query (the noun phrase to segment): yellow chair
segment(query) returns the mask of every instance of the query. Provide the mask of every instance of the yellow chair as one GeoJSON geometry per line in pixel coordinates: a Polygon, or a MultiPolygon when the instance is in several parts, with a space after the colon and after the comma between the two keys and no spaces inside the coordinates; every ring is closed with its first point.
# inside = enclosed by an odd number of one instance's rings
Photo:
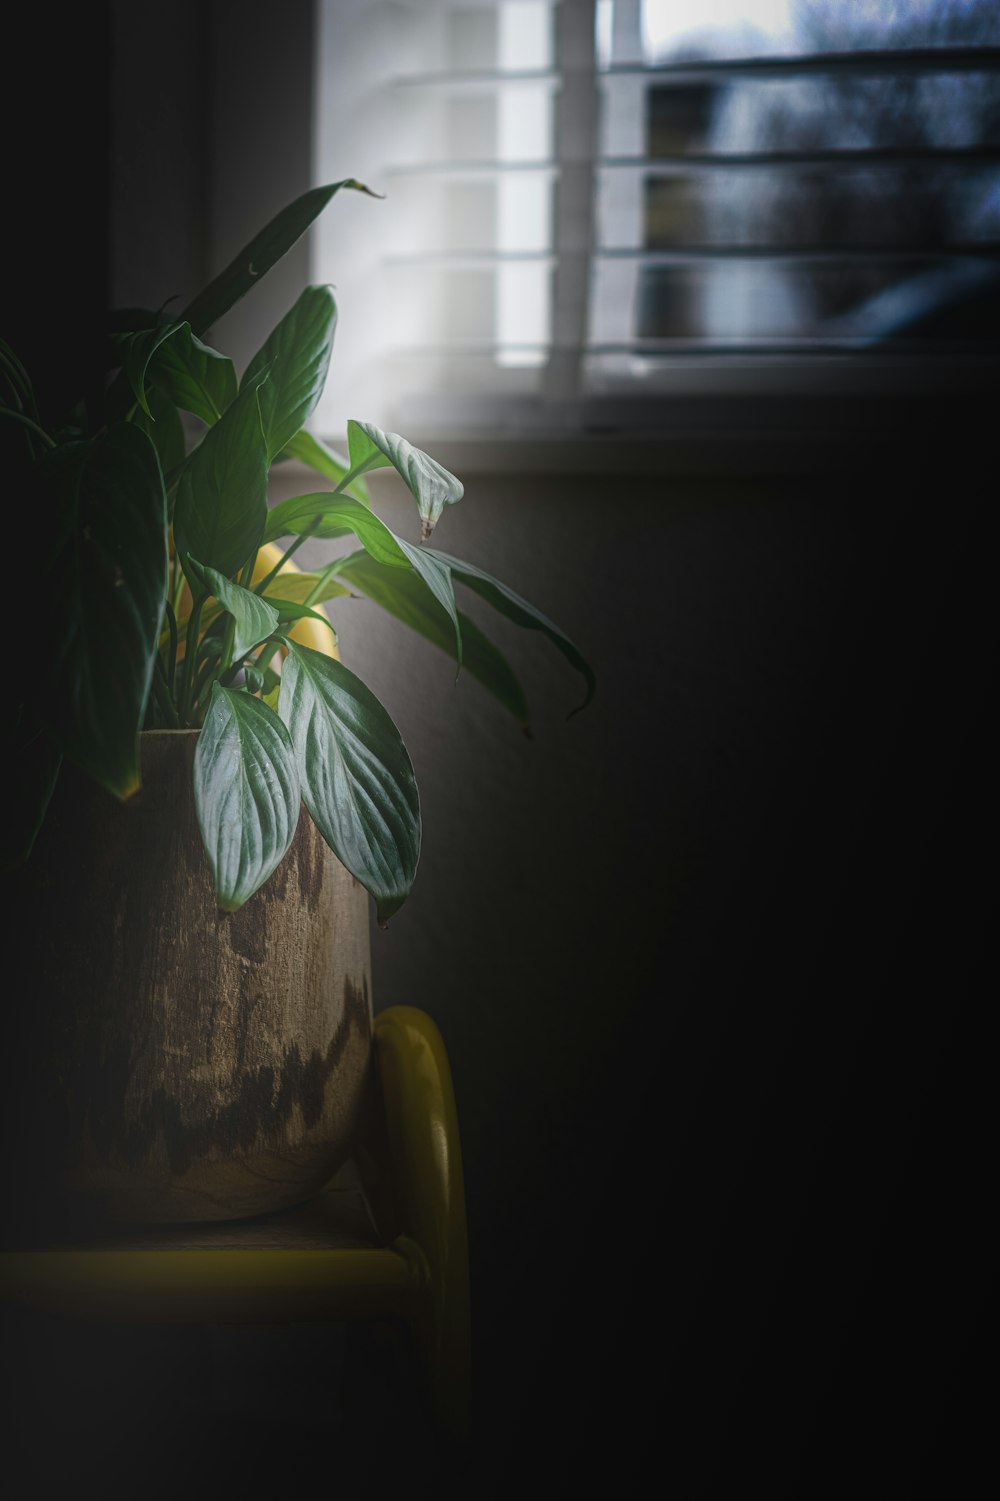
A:
{"type": "Polygon", "coordinates": [[[0,1297],[9,1304],[103,1322],[280,1323],[327,1320],[401,1320],[408,1326],[434,1422],[445,1436],[465,1440],[470,1426],[469,1283],[466,1216],[458,1126],[449,1063],[439,1031],[428,1015],[412,1007],[393,1007],[375,1017],[376,1090],[355,1157],[324,1191],[303,1205],[246,1222],[162,1228],[69,1247],[0,1252],[0,1297]]]}

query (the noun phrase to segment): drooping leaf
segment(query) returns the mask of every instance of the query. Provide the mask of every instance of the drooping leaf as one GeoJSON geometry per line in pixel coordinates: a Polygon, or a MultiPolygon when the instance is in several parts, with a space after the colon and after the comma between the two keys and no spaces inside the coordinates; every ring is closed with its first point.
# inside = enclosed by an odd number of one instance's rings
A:
{"type": "Polygon", "coordinates": [[[453,578],[457,579],[482,597],[502,614],[524,628],[539,630],[548,637],[568,661],[583,677],[586,687],[585,698],[572,712],[577,713],[589,704],[595,692],[596,682],[593,670],[573,643],[554,623],[508,587],[481,569],[434,549],[424,550],[448,567],[453,578]]]}
{"type": "Polygon", "coordinates": [[[194,792],[198,819],[220,906],[226,911],[236,911],[267,881],[290,847],[299,815],[300,789],[293,750],[287,730],[273,710],[245,692],[228,690],[215,683],[209,708],[195,753],[194,792]]]}
{"type": "Polygon", "coordinates": [[[295,243],[341,188],[356,190],[374,197],[381,196],[354,179],[351,178],[309,190],[283,209],[245,246],[228,266],[188,305],[183,314],[197,334],[201,334],[241,299],[295,243]]]}
{"type": "Polygon", "coordinates": [[[168,475],[184,462],[186,447],[183,427],[176,405],[155,385],[147,388],[147,410],[138,412],[133,420],[148,436],[156,449],[164,475],[168,475]]]}
{"type": "Polygon", "coordinates": [[[228,409],[236,398],[238,387],[236,372],[232,360],[205,344],[192,332],[190,324],[186,322],[179,326],[174,334],[157,348],[150,363],[150,377],[175,406],[192,413],[210,426],[214,425],[228,409]]]}
{"type": "MultiPolygon", "coordinates": [[[[337,577],[346,580],[368,598],[447,653],[452,650],[453,631],[446,613],[418,575],[398,569],[389,569],[379,564],[362,550],[338,562],[337,577]]],[[[463,648],[463,667],[503,704],[526,731],[529,727],[528,707],[521,684],[502,654],[467,615],[459,611],[463,648]]]]}
{"type": "Polygon", "coordinates": [[[26,369],[15,352],[7,342],[0,337],[0,375],[10,390],[16,409],[24,411],[36,421],[40,419],[32,381],[26,369]]]}
{"type": "Polygon", "coordinates": [[[269,458],[274,458],[294,438],[314,409],[323,391],[329,366],[337,315],[333,292],[326,286],[313,286],[305,289],[292,308],[278,324],[250,363],[243,379],[243,385],[255,383],[267,371],[270,377],[261,392],[262,417],[269,458]]]}
{"type": "Polygon", "coordinates": [[[369,689],[341,663],[291,640],[281,677],[279,712],[291,734],[305,803],[322,834],[343,864],[375,898],[379,922],[385,922],[401,906],[412,885],[419,856],[421,831],[418,793],[410,759],[395,724],[369,689]]]}
{"type": "Polygon", "coordinates": [[[375,560],[390,567],[408,567],[418,574],[441,605],[453,626],[457,665],[462,665],[462,636],[449,569],[430,550],[400,539],[367,507],[345,495],[336,496],[320,492],[309,495],[289,498],[269,511],[264,541],[271,541],[278,537],[307,533],[324,539],[354,534],[375,560]]]}
{"type": "Polygon", "coordinates": [[[185,573],[216,598],[235,621],[233,655],[238,659],[273,633],[279,622],[279,612],[262,597],[228,579],[217,570],[207,566],[188,556],[184,561],[185,573]]]}
{"type": "Polygon", "coordinates": [[[145,386],[148,369],[157,352],[178,334],[179,325],[168,323],[130,335],[123,345],[124,362],[123,369],[136,401],[147,416],[152,416],[145,386]]]}
{"type": "Polygon", "coordinates": [[[139,787],[138,737],[150,688],[167,582],[168,561],[166,499],[159,462],[149,438],[134,424],[112,424],[102,439],[64,445],[43,456],[42,478],[54,493],[54,534],[47,572],[47,620],[52,660],[50,690],[43,704],[48,725],[68,758],[124,800],[139,787]]]}
{"type": "MultiPolygon", "coordinates": [[[[350,470],[350,462],[309,432],[303,429],[292,437],[278,457],[296,459],[339,485],[350,470]]],[[[356,476],[344,492],[354,496],[367,505],[369,500],[367,487],[362,476],[356,476]]]]}
{"type": "Polygon", "coordinates": [[[384,432],[373,424],[352,420],[348,422],[348,437],[351,468],[363,472],[390,464],[401,475],[416,500],[421,521],[422,538],[426,540],[430,535],[445,506],[456,503],[464,495],[464,487],[458,479],[435,460],[397,434],[384,432]]]}
{"type": "Polygon", "coordinates": [[[266,520],[267,458],[256,389],[250,385],[243,390],[215,426],[208,431],[187,462],[178,483],[174,511],[174,537],[180,558],[190,555],[227,577],[233,576],[259,544],[266,520]]]}

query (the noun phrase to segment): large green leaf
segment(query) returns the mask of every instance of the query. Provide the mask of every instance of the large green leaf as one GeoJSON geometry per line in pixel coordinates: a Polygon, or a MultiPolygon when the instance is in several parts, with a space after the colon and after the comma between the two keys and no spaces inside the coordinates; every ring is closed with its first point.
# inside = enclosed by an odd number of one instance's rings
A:
{"type": "Polygon", "coordinates": [[[174,534],[179,557],[191,556],[227,577],[233,576],[258,546],[266,520],[267,456],[256,389],[250,385],[243,390],[215,426],[210,429],[190,457],[179,479],[174,510],[174,534]]]}
{"type": "Polygon", "coordinates": [[[236,911],[262,886],[286,854],[294,836],[300,805],[300,786],[291,741],[284,724],[272,710],[249,694],[225,689],[216,683],[195,753],[194,788],[197,815],[220,906],[227,911],[236,911]]]}
{"type": "Polygon", "coordinates": [[[201,334],[240,300],[295,243],[341,188],[353,189],[375,197],[381,196],[350,177],[336,183],[311,189],[283,209],[245,246],[228,266],[188,305],[183,314],[197,334],[201,334]]]}
{"type": "Polygon", "coordinates": [[[289,640],[289,654],[282,671],[278,711],[291,733],[305,803],[325,839],[345,866],[375,898],[379,922],[385,922],[402,905],[412,885],[419,856],[421,832],[418,793],[410,759],[395,724],[369,689],[338,661],[289,640]]]}
{"type": "Polygon", "coordinates": [[[42,459],[44,481],[55,492],[53,546],[48,563],[46,628],[51,646],[51,681],[40,708],[66,756],[123,800],[139,787],[138,737],[150,688],[167,585],[168,560],[166,498],[159,462],[149,438],[134,424],[112,424],[101,439],[64,445],[42,459]]]}
{"type": "Polygon", "coordinates": [[[147,389],[147,411],[140,410],[132,420],[146,433],[156,449],[164,475],[168,476],[183,463],[186,451],[183,427],[177,408],[154,384],[147,389]]]}
{"type": "Polygon", "coordinates": [[[275,458],[296,435],[313,411],[324,389],[332,349],[337,313],[332,291],[323,285],[306,288],[288,313],[278,324],[250,363],[243,379],[243,384],[254,384],[267,371],[269,378],[261,393],[263,423],[269,458],[275,458]]]}
{"type": "Polygon", "coordinates": [[[206,566],[189,556],[184,561],[185,572],[189,578],[193,578],[209,593],[214,596],[235,621],[233,655],[237,659],[272,634],[278,625],[279,617],[277,610],[262,597],[228,579],[215,569],[206,566]]]}
{"type": "MultiPolygon", "coordinates": [[[[278,457],[296,459],[339,485],[350,470],[350,462],[309,432],[303,429],[292,437],[278,457]]],[[[347,493],[352,494],[365,503],[369,503],[367,486],[361,476],[356,476],[347,488],[347,493]]]]}
{"type": "Polygon", "coordinates": [[[458,479],[435,460],[397,434],[384,432],[373,424],[352,420],[348,422],[348,441],[352,469],[362,473],[375,468],[392,465],[402,477],[416,500],[421,520],[422,539],[426,540],[430,535],[445,506],[455,503],[463,497],[464,487],[458,479]]]}
{"type": "MultiPolygon", "coordinates": [[[[337,574],[382,608],[447,653],[452,651],[453,631],[449,617],[417,574],[383,567],[362,550],[350,555],[338,564],[337,574]]],[[[529,728],[528,708],[521,684],[501,653],[468,616],[459,611],[463,648],[463,666],[506,707],[525,730],[529,728]]]]}
{"type": "Polygon", "coordinates": [[[585,698],[572,712],[578,712],[589,704],[595,692],[596,680],[592,669],[572,641],[550,620],[512,590],[481,569],[434,549],[425,549],[427,553],[449,568],[451,575],[485,599],[502,614],[524,628],[539,630],[551,640],[569,662],[582,676],[586,685],[585,698]]]}
{"type": "Polygon", "coordinates": [[[462,635],[449,569],[429,550],[399,538],[367,507],[345,495],[335,496],[322,492],[289,498],[269,511],[264,540],[304,533],[326,539],[354,534],[375,560],[391,567],[408,567],[419,575],[444,610],[452,624],[457,662],[462,665],[462,635]]]}
{"type": "Polygon", "coordinates": [[[176,406],[192,413],[211,427],[218,421],[236,398],[238,386],[235,368],[232,360],[205,344],[192,332],[190,324],[185,322],[166,340],[157,347],[149,366],[150,378],[176,406]]]}

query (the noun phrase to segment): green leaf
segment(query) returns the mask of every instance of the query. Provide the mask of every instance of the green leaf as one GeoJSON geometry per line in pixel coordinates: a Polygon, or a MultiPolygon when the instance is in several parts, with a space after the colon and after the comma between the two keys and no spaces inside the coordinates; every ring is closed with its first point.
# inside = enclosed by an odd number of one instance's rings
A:
{"type": "Polygon", "coordinates": [[[410,759],[395,724],[369,689],[342,664],[320,653],[288,640],[289,654],[282,669],[279,711],[292,736],[304,800],[322,835],[344,865],[376,899],[378,920],[384,923],[401,906],[411,888],[418,862],[421,833],[418,793],[410,759]]]}
{"type": "Polygon", "coordinates": [[[594,696],[596,681],[593,670],[571,640],[549,619],[513,591],[481,569],[434,549],[425,550],[447,567],[453,576],[482,597],[502,614],[524,628],[539,630],[549,638],[568,661],[583,677],[586,687],[585,698],[571,713],[577,713],[588,705],[594,696]]]}
{"type": "Polygon", "coordinates": [[[262,414],[269,459],[280,453],[293,438],[314,410],[324,388],[332,349],[337,313],[332,292],[327,286],[306,287],[290,311],[278,324],[250,363],[243,379],[244,384],[252,383],[268,371],[270,377],[262,392],[262,414]]]}
{"type": "Polygon", "coordinates": [[[234,259],[186,308],[183,317],[188,320],[196,333],[201,334],[236,304],[296,242],[341,188],[356,190],[374,197],[381,196],[350,177],[336,183],[311,189],[283,209],[240,252],[234,259]]]}
{"type": "Polygon", "coordinates": [[[174,510],[175,542],[180,558],[190,555],[227,577],[233,576],[258,546],[266,521],[267,457],[255,387],[246,387],[190,456],[179,480],[174,510]]]}
{"type": "Polygon", "coordinates": [[[309,495],[290,498],[274,507],[268,515],[264,541],[271,541],[278,537],[307,533],[324,539],[354,534],[375,560],[392,567],[408,567],[418,574],[445,611],[453,627],[457,664],[462,665],[462,636],[449,569],[428,549],[417,546],[398,537],[372,512],[363,505],[347,496],[320,492],[309,495]]]}
{"type": "Polygon", "coordinates": [[[262,597],[228,579],[218,571],[188,556],[184,561],[185,573],[216,598],[235,621],[235,632],[233,650],[234,657],[239,658],[274,632],[279,622],[279,612],[262,597]]]}
{"type": "Polygon", "coordinates": [[[178,333],[179,326],[168,324],[132,334],[124,344],[124,372],[137,402],[147,416],[152,416],[145,389],[145,384],[148,368],[158,350],[178,333]]]}
{"type": "Polygon", "coordinates": [[[232,361],[207,345],[194,335],[188,322],[178,326],[172,337],[159,345],[151,362],[150,377],[175,406],[192,413],[210,426],[214,425],[228,409],[236,398],[238,386],[235,368],[232,361]]]}
{"type": "Polygon", "coordinates": [[[264,538],[265,543],[284,537],[306,533],[325,539],[355,534],[367,549],[389,566],[407,566],[407,560],[399,541],[387,526],[366,506],[346,495],[335,495],[329,492],[316,492],[286,499],[273,507],[267,517],[264,538]]]}
{"type": "MultiPolygon", "coordinates": [[[[345,579],[365,596],[447,653],[451,652],[453,631],[447,614],[417,574],[382,567],[362,550],[338,562],[337,577],[345,579]]],[[[459,610],[463,647],[463,667],[504,705],[526,731],[529,727],[528,707],[520,682],[501,653],[468,616],[459,610]]]]}
{"type": "Polygon", "coordinates": [[[168,475],[182,464],[185,458],[186,448],[183,426],[175,404],[156,386],[152,385],[147,390],[147,409],[137,413],[133,419],[135,425],[147,434],[156,449],[164,475],[168,475]]]}
{"type": "Polygon", "coordinates": [[[228,690],[215,683],[208,713],[195,751],[194,792],[198,819],[220,906],[226,911],[237,911],[267,880],[290,848],[299,815],[300,788],[291,741],[284,724],[271,709],[247,693],[228,690]]]}
{"type": "Polygon", "coordinates": [[[416,500],[421,520],[422,541],[429,537],[445,506],[456,503],[464,495],[464,487],[458,479],[435,460],[397,434],[384,432],[373,424],[352,420],[348,421],[348,437],[351,466],[361,472],[390,465],[401,475],[416,500]]]}
{"type": "Polygon", "coordinates": [[[42,478],[55,493],[54,545],[49,559],[46,591],[52,668],[48,694],[42,704],[48,724],[67,757],[123,800],[139,787],[138,737],[150,688],[167,585],[168,560],[166,499],[160,466],[150,439],[133,424],[113,424],[101,440],[68,444],[43,456],[42,478]]]}
{"type": "MultiPolygon", "coordinates": [[[[304,429],[292,437],[278,457],[296,459],[339,485],[350,470],[350,462],[310,433],[304,429]]],[[[369,504],[368,489],[362,477],[358,476],[348,485],[346,493],[352,494],[365,503],[369,504]]]]}

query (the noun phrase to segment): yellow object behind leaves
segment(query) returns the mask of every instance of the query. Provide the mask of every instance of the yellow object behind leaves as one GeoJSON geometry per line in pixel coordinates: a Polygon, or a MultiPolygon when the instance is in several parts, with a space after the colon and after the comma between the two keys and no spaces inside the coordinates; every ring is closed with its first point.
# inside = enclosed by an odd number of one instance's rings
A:
{"type": "MultiPolygon", "coordinates": [[[[303,619],[297,622],[286,632],[290,638],[303,645],[324,653],[336,660],[340,660],[336,639],[332,631],[318,621],[303,619]]],[[[279,560],[283,550],[271,542],[260,547],[251,582],[257,583],[267,575],[279,560]]],[[[274,580],[273,591],[277,597],[281,597],[279,582],[282,574],[302,572],[289,559],[274,580]]],[[[321,603],[310,606],[318,613],[326,614],[321,603]]]]}

